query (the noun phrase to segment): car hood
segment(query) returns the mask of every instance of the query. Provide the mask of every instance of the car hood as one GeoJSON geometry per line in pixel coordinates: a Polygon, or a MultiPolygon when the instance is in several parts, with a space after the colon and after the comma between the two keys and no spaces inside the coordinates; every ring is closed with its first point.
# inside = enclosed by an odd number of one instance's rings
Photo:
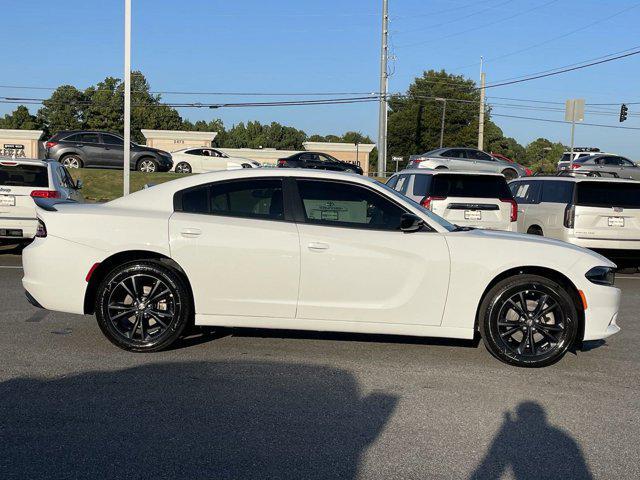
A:
{"type": "MultiPolygon", "coordinates": [[[[535,261],[540,255],[552,254],[553,257],[576,261],[580,258],[589,257],[603,266],[616,266],[612,262],[601,255],[592,251],[566,242],[535,235],[511,232],[480,229],[474,229],[465,231],[455,231],[447,234],[452,240],[458,237],[477,240],[480,247],[483,243],[501,251],[503,256],[515,255],[527,256],[526,260],[535,261]]],[[[477,252],[482,253],[482,247],[477,252]]]]}
{"type": "Polygon", "coordinates": [[[151,147],[149,147],[141,145],[137,145],[136,148],[139,151],[145,151],[152,152],[166,156],[171,156],[171,153],[167,152],[167,151],[151,147]]]}

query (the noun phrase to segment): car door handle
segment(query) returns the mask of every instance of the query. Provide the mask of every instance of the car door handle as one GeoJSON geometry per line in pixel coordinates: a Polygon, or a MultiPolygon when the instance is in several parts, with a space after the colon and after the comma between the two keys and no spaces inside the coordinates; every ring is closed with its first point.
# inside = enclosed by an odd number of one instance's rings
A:
{"type": "Polygon", "coordinates": [[[315,251],[319,251],[328,250],[330,246],[326,243],[322,242],[310,242],[308,245],[309,250],[315,251]]]}
{"type": "Polygon", "coordinates": [[[202,232],[200,229],[196,228],[184,228],[186,229],[182,229],[180,233],[183,237],[190,238],[194,238],[200,236],[202,232]]]}

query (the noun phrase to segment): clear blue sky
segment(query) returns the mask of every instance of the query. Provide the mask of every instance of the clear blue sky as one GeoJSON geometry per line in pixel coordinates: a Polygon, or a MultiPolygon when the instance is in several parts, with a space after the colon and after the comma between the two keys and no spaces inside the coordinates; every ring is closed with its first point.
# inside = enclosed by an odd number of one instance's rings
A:
{"type": "MultiPolygon", "coordinates": [[[[280,92],[372,92],[378,90],[379,48],[381,0],[233,0],[133,0],[133,67],[144,71],[154,90],[280,92]]],[[[415,76],[429,68],[442,68],[477,79],[479,56],[485,56],[488,83],[573,63],[640,46],[640,2],[623,0],[389,0],[394,74],[390,80],[390,91],[404,91],[415,76]],[[491,59],[524,49],[521,53],[490,61],[491,59]]],[[[84,88],[108,76],[122,76],[123,0],[7,0],[3,2],[2,85],[56,86],[66,83],[84,88]]],[[[557,102],[581,96],[589,103],[640,102],[640,55],[564,75],[489,90],[487,95],[557,102]]],[[[180,114],[192,120],[221,117],[227,126],[245,120],[276,121],[314,133],[324,134],[358,130],[377,138],[377,108],[375,104],[306,107],[208,110],[183,109],[180,114]]],[[[640,160],[640,131],[582,127],[577,128],[576,145],[598,146],[640,160]]],[[[540,136],[569,143],[569,126],[493,117],[506,133],[524,144],[540,136]]],[[[563,120],[563,113],[500,106],[493,113],[563,120]]],[[[252,98],[164,95],[165,101],[238,101],[252,98]]],[[[2,89],[0,96],[47,97],[49,92],[2,89]]],[[[619,125],[617,115],[587,114],[587,122],[619,125]]],[[[624,126],[640,127],[640,116],[631,116],[624,126]]],[[[517,102],[489,98],[489,102],[513,104],[517,102]]],[[[631,114],[640,114],[640,105],[630,106],[631,114]]],[[[5,113],[15,106],[1,104],[0,112],[5,113]]],[[[600,109],[619,111],[619,105],[600,109]]]]}

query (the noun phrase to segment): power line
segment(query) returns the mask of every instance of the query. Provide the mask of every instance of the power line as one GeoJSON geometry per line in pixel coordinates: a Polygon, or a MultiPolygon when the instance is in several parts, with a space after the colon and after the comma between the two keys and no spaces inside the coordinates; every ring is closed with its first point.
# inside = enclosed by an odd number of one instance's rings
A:
{"type": "MultiPolygon", "coordinates": [[[[492,114],[492,116],[511,118],[546,122],[553,123],[568,124],[572,123],[560,120],[547,119],[534,117],[529,117],[512,115],[502,114],[492,114]]],[[[599,124],[589,123],[585,123],[581,122],[580,125],[598,127],[619,129],[632,130],[640,130],[640,127],[629,127],[614,125],[599,124]]]]}

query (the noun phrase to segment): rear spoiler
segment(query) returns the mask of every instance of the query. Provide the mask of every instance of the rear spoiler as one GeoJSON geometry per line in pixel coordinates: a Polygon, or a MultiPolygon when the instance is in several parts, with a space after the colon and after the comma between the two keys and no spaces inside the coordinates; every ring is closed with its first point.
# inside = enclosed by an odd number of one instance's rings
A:
{"type": "Polygon", "coordinates": [[[77,204],[78,202],[74,200],[70,199],[56,199],[48,198],[34,197],[33,199],[36,205],[44,210],[52,212],[58,211],[54,206],[61,204],[71,204],[69,203],[77,204]]]}

